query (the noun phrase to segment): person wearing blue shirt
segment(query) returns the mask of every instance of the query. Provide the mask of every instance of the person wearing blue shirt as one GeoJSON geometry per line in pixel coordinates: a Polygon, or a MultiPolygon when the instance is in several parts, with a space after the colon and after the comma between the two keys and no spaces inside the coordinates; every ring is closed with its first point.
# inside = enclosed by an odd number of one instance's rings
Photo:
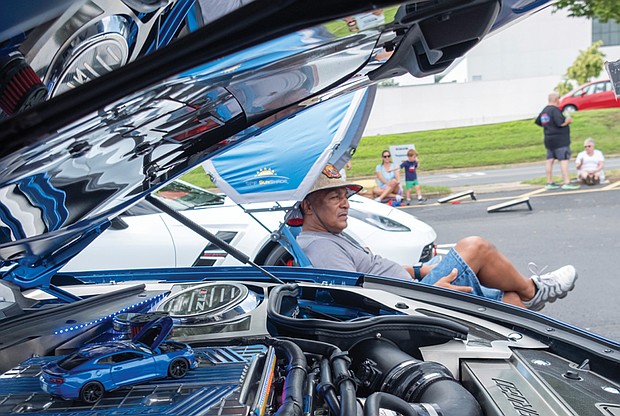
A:
{"type": "Polygon", "coordinates": [[[418,153],[413,149],[409,149],[407,153],[407,159],[401,163],[400,168],[405,168],[405,180],[406,200],[405,204],[409,205],[411,201],[411,190],[415,187],[417,198],[419,203],[424,203],[427,199],[422,196],[421,190],[418,179],[417,174],[417,170],[419,166],[418,153]]]}
{"type": "Polygon", "coordinates": [[[382,153],[382,163],[376,166],[375,173],[377,186],[372,190],[376,201],[381,202],[388,198],[393,199],[400,203],[402,199],[402,193],[400,187],[400,169],[396,166],[392,164],[390,151],[384,150],[382,153]]]}

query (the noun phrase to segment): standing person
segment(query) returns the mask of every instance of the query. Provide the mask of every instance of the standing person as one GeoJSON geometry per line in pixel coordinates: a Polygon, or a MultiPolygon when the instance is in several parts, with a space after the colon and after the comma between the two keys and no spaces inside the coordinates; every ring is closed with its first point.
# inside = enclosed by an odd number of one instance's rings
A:
{"type": "Polygon", "coordinates": [[[337,169],[332,165],[327,165],[321,173],[302,202],[303,227],[297,241],[314,267],[353,271],[365,274],[372,274],[407,280],[413,279],[421,283],[473,294],[534,310],[540,310],[548,303],[564,297],[574,288],[577,275],[575,268],[569,264],[545,275],[533,270],[533,277],[527,277],[518,272],[514,265],[494,245],[480,237],[468,237],[460,240],[437,265],[426,265],[404,266],[375,254],[341,234],[347,227],[349,204],[348,198],[362,189],[360,185],[349,183],[341,178],[337,169]]]}
{"type": "Polygon", "coordinates": [[[544,143],[546,150],[546,163],[547,189],[556,189],[561,187],[553,182],[553,165],[555,160],[559,160],[563,181],[562,189],[568,190],[579,189],[578,185],[571,184],[568,169],[568,164],[571,156],[570,143],[570,129],[569,125],[572,121],[572,117],[565,117],[559,108],[559,94],[554,92],[548,95],[548,105],[541,112],[536,119],[535,123],[543,128],[544,134],[544,143]]]}
{"type": "Polygon", "coordinates": [[[378,164],[375,171],[376,181],[377,186],[372,190],[376,201],[380,202],[387,198],[391,198],[399,202],[402,200],[402,196],[400,192],[400,170],[392,164],[390,152],[387,150],[382,151],[382,163],[378,164]]]}
{"type": "Polygon", "coordinates": [[[591,137],[584,140],[584,151],[582,151],[577,155],[576,162],[576,167],[578,171],[578,175],[580,180],[588,185],[594,185],[605,181],[605,174],[603,170],[605,158],[602,152],[595,148],[595,142],[591,137]]]}
{"type": "Polygon", "coordinates": [[[407,160],[405,160],[401,163],[400,168],[405,168],[405,178],[406,200],[406,205],[409,205],[411,200],[411,189],[415,187],[417,198],[419,203],[424,203],[427,199],[422,196],[421,190],[418,179],[417,174],[417,169],[419,168],[419,164],[418,153],[413,149],[409,149],[407,153],[407,160]]]}

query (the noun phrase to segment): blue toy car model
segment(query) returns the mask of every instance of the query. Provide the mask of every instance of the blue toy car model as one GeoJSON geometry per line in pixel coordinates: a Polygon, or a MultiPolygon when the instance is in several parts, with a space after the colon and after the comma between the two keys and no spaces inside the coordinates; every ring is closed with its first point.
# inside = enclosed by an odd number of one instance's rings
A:
{"type": "Polygon", "coordinates": [[[170,377],[176,379],[184,377],[189,370],[196,367],[197,363],[192,348],[187,344],[171,341],[164,341],[172,329],[172,319],[166,316],[153,321],[145,326],[131,341],[119,341],[88,345],[58,361],[47,364],[43,369],[40,379],[42,389],[52,395],[67,399],[77,399],[90,404],[97,402],[106,391],[158,378],[170,377]]]}

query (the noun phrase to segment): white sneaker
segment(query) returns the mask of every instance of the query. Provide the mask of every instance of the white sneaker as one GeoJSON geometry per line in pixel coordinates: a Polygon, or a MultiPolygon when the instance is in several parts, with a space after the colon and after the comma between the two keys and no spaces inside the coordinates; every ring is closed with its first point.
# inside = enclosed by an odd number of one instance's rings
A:
{"type": "Polygon", "coordinates": [[[395,199],[397,202],[401,202],[403,198],[402,195],[398,194],[395,195],[395,199]]]}
{"type": "MultiPolygon", "coordinates": [[[[553,302],[559,298],[564,298],[574,287],[578,276],[575,268],[571,265],[567,265],[549,273],[540,275],[536,273],[531,277],[538,290],[531,300],[523,302],[526,308],[536,311],[542,310],[547,302],[553,302]]],[[[530,263],[530,270],[532,270],[532,265],[535,267],[534,263],[530,263]]]]}
{"type": "Polygon", "coordinates": [[[378,202],[381,202],[382,201],[380,197],[375,197],[374,200],[378,202]]]}

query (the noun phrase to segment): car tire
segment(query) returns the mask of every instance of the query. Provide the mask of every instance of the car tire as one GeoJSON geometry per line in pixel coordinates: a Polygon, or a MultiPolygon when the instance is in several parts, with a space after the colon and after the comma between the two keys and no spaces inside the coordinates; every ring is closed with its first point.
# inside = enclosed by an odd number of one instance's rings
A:
{"type": "Polygon", "coordinates": [[[182,358],[176,358],[169,364],[168,371],[168,376],[173,379],[178,379],[182,378],[186,375],[189,370],[189,365],[188,361],[182,358]]]}
{"type": "Polygon", "coordinates": [[[566,113],[572,113],[576,111],[577,111],[577,107],[571,104],[564,106],[562,111],[566,113]]]}
{"type": "Polygon", "coordinates": [[[102,384],[96,381],[91,381],[82,386],[80,390],[80,400],[88,404],[93,404],[100,400],[105,392],[105,390],[102,384]]]}
{"type": "Polygon", "coordinates": [[[278,244],[268,255],[265,260],[264,265],[269,266],[291,266],[296,265],[294,261],[293,256],[282,246],[278,244]]]}

